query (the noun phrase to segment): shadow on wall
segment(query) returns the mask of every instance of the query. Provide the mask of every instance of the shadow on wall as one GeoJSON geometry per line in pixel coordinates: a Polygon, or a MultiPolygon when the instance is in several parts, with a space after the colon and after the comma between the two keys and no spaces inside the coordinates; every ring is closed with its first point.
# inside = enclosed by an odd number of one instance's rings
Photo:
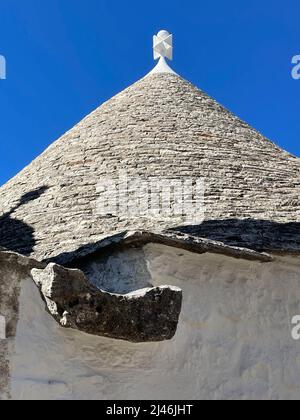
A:
{"type": "Polygon", "coordinates": [[[30,256],[33,251],[35,245],[34,230],[33,228],[22,221],[13,218],[12,216],[15,211],[22,206],[26,205],[28,203],[37,199],[49,189],[45,186],[24,194],[20,199],[16,206],[14,206],[11,210],[0,217],[0,246],[14,252],[17,252],[26,256],[30,256]]]}
{"type": "Polygon", "coordinates": [[[180,226],[169,230],[190,234],[197,237],[201,237],[222,242],[228,245],[249,248],[259,251],[276,250],[280,251],[281,249],[288,250],[300,250],[300,223],[296,222],[286,223],[278,223],[266,220],[244,219],[222,219],[216,220],[204,221],[201,225],[187,226],[180,226]]]}

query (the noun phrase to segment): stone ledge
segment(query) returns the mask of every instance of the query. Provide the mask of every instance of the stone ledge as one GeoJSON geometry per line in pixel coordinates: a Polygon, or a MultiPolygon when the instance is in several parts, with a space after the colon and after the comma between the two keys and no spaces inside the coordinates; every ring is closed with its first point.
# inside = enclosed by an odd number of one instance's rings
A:
{"type": "Polygon", "coordinates": [[[31,273],[45,300],[49,311],[52,315],[63,327],[76,329],[89,334],[134,342],[152,342],[168,340],[172,339],[176,332],[182,303],[182,291],[176,287],[165,286],[140,290],[126,295],[111,294],[98,289],[89,283],[83,273],[76,269],[67,269],[51,262],[44,270],[33,269],[31,273]]]}
{"type": "MultiPolygon", "coordinates": [[[[161,244],[168,246],[186,250],[197,254],[210,253],[214,253],[236,258],[240,258],[252,261],[269,262],[273,262],[273,258],[269,253],[261,252],[246,248],[227,245],[222,242],[209,239],[196,237],[188,234],[175,231],[154,232],[138,230],[136,231],[126,231],[106,238],[100,241],[86,245],[72,252],[64,253],[54,258],[54,262],[63,265],[72,265],[75,261],[89,256],[101,251],[108,250],[112,252],[119,247],[142,246],[150,243],[161,244]]],[[[50,263],[51,259],[46,262],[50,263]]]]}

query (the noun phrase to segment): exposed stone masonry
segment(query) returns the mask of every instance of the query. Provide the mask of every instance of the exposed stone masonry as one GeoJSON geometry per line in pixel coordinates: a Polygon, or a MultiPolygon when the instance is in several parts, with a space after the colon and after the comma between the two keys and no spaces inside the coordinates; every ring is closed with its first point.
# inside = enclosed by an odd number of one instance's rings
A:
{"type": "Polygon", "coordinates": [[[182,303],[182,291],[178,288],[167,286],[139,290],[132,293],[123,295],[109,293],[98,289],[89,283],[81,271],[68,269],[54,264],[49,264],[45,270],[33,269],[32,276],[45,299],[49,311],[63,327],[76,329],[90,334],[137,342],[162,341],[172,339],[176,331],[182,303]]]}

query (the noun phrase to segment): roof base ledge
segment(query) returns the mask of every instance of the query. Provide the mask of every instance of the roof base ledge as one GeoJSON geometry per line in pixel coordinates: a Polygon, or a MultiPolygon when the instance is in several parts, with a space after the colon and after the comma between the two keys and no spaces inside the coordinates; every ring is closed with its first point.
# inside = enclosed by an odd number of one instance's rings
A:
{"type": "Polygon", "coordinates": [[[150,243],[159,244],[185,250],[196,254],[213,253],[235,258],[253,261],[267,262],[271,262],[275,259],[270,254],[263,252],[259,252],[252,249],[245,248],[228,245],[222,242],[217,241],[205,238],[197,237],[177,231],[167,231],[153,232],[141,230],[125,231],[105,238],[97,242],[84,245],[72,252],[65,253],[61,254],[54,258],[44,261],[48,263],[53,262],[61,265],[71,267],[76,267],[77,261],[105,251],[113,252],[120,247],[141,247],[150,243]]]}

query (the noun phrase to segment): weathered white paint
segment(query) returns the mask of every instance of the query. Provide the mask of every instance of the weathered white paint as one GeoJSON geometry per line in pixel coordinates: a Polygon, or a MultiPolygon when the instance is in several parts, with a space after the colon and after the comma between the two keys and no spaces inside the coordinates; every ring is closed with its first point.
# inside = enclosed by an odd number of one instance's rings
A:
{"type": "Polygon", "coordinates": [[[113,293],[126,294],[141,289],[151,287],[152,283],[151,275],[148,270],[146,258],[142,249],[128,249],[121,252],[116,252],[105,257],[95,257],[93,261],[89,261],[78,266],[86,275],[93,284],[100,289],[113,293]]]}
{"type": "MultiPolygon", "coordinates": [[[[172,399],[280,399],[300,399],[300,341],[294,341],[291,336],[291,318],[300,312],[300,258],[278,257],[274,263],[264,264],[210,254],[198,255],[157,245],[148,245],[143,249],[154,285],[169,283],[183,289],[184,301],[182,314],[177,334],[171,342],[135,344],[90,336],[60,328],[45,311],[38,292],[32,282],[24,281],[22,285],[20,315],[16,340],[16,351],[12,361],[12,396],[16,399],[172,399]]],[[[124,260],[128,263],[128,253],[124,260]]]]}
{"type": "Polygon", "coordinates": [[[30,259],[12,252],[0,250],[0,400],[5,400],[10,398],[10,362],[14,349],[14,344],[19,314],[19,304],[20,284],[23,279],[30,277],[29,273],[33,267],[41,267],[41,264],[30,259]]]}

